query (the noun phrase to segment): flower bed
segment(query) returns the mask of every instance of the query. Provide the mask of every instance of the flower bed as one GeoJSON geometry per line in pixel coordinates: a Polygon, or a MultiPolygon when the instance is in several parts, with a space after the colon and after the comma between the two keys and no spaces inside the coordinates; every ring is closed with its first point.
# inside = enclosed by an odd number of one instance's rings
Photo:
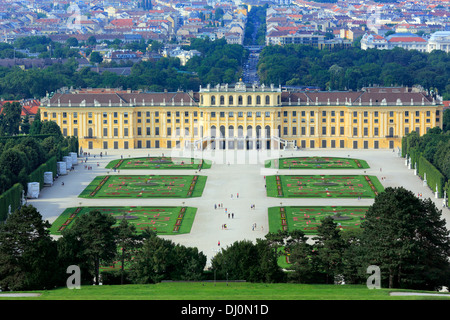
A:
{"type": "Polygon", "coordinates": [[[316,197],[330,198],[334,197],[339,198],[348,197],[373,198],[377,195],[384,189],[375,176],[359,175],[350,176],[328,175],[316,175],[312,176],[306,175],[287,175],[277,176],[266,176],[267,195],[270,197],[316,197]]]}
{"type": "Polygon", "coordinates": [[[61,232],[71,226],[76,219],[80,216],[94,210],[111,216],[116,219],[116,224],[112,227],[117,227],[123,219],[127,219],[129,223],[135,226],[138,233],[148,228],[154,230],[159,234],[173,235],[189,233],[196,214],[196,208],[188,207],[139,207],[134,206],[132,207],[90,207],[68,208],[53,222],[49,232],[53,235],[61,235],[61,232]]]}
{"type": "Polygon", "coordinates": [[[58,229],[59,232],[61,232],[71,223],[72,223],[77,216],[81,211],[81,207],[78,207],[69,217],[58,229]]]}
{"type": "Polygon", "coordinates": [[[123,176],[109,175],[96,177],[91,183],[79,196],[83,198],[146,198],[169,197],[177,198],[198,197],[202,194],[207,177],[205,176],[196,176],[191,175],[175,176],[144,175],[144,176],[135,175],[131,176],[123,176]]]}
{"type": "Polygon", "coordinates": [[[322,219],[328,216],[334,217],[334,219],[340,229],[344,230],[356,228],[359,228],[369,207],[339,206],[330,206],[326,207],[316,206],[307,207],[303,206],[284,206],[282,207],[272,207],[268,209],[269,219],[269,232],[276,232],[279,230],[287,231],[300,230],[307,234],[313,235],[317,233],[317,229],[320,225],[322,219]]]}

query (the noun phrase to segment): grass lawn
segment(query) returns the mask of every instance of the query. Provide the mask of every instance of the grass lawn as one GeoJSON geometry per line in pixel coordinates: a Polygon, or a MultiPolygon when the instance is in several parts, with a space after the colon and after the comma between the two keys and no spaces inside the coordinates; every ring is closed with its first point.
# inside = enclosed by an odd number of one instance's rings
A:
{"type": "MultiPolygon", "coordinates": [[[[219,300],[229,304],[234,300],[250,300],[254,301],[275,300],[393,300],[422,300],[449,299],[450,295],[446,297],[408,296],[389,296],[390,292],[400,292],[406,290],[386,289],[369,289],[364,285],[313,285],[284,283],[280,284],[251,283],[243,282],[215,282],[186,282],[177,283],[166,282],[150,285],[124,285],[82,286],[80,290],[63,288],[44,291],[35,291],[42,294],[37,297],[15,298],[1,298],[0,299],[27,300],[161,300],[185,300],[182,305],[186,307],[190,300],[219,300]]],[[[178,309],[175,304],[170,312],[174,314],[180,314],[181,309],[178,309]]],[[[270,310],[269,314],[275,314],[276,310],[270,310]]],[[[291,305],[293,310],[295,305],[291,305]]]]}
{"type": "Polygon", "coordinates": [[[376,176],[360,175],[307,175],[277,175],[275,176],[266,176],[266,186],[267,196],[274,197],[288,197],[311,198],[355,198],[359,197],[364,198],[374,198],[380,192],[384,191],[384,188],[376,176]]]}
{"type": "Polygon", "coordinates": [[[162,235],[169,235],[189,233],[193,223],[197,209],[192,207],[153,207],[129,206],[127,207],[81,207],[67,208],[53,223],[50,229],[50,233],[54,235],[60,235],[65,228],[70,228],[78,217],[93,210],[97,210],[103,213],[107,213],[117,219],[116,227],[125,216],[130,223],[135,225],[138,233],[147,227],[162,235]]]}
{"type": "Polygon", "coordinates": [[[265,165],[266,168],[293,169],[365,169],[370,167],[367,162],[363,160],[350,158],[324,157],[290,157],[288,158],[280,158],[278,159],[266,160],[265,165]]]}
{"type": "Polygon", "coordinates": [[[194,170],[203,169],[209,169],[211,166],[211,162],[206,160],[200,159],[189,158],[173,157],[141,157],[139,158],[133,158],[119,159],[111,161],[106,167],[112,169],[156,169],[196,169],[194,170]]]}
{"type": "Polygon", "coordinates": [[[207,176],[189,175],[108,175],[106,176],[98,176],[83,190],[79,197],[84,198],[176,198],[199,197],[203,194],[207,176]]]}
{"type": "Polygon", "coordinates": [[[335,206],[285,206],[281,207],[272,207],[268,208],[269,232],[276,232],[279,230],[288,230],[286,231],[300,230],[307,234],[313,235],[317,234],[317,228],[320,224],[322,219],[328,216],[332,216],[340,229],[345,230],[359,228],[361,223],[365,217],[368,207],[346,206],[347,207],[335,206]]]}

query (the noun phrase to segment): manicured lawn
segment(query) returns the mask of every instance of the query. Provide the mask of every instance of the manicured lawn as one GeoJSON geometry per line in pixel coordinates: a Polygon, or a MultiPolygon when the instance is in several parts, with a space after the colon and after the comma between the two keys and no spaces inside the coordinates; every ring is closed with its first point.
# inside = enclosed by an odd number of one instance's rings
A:
{"type": "Polygon", "coordinates": [[[322,198],[374,198],[380,192],[385,191],[377,177],[364,175],[312,175],[277,175],[275,176],[266,176],[266,187],[267,195],[271,197],[279,197],[322,198]]]}
{"type": "Polygon", "coordinates": [[[272,207],[268,208],[269,232],[276,232],[279,230],[288,230],[286,231],[300,230],[307,234],[313,235],[317,234],[317,227],[321,224],[321,220],[328,216],[332,216],[340,229],[345,230],[359,228],[362,221],[364,220],[368,207],[364,207],[350,206],[346,207],[336,206],[284,206],[282,207],[272,207]]]}
{"type": "Polygon", "coordinates": [[[164,176],[160,175],[108,175],[106,176],[97,176],[82,192],[78,197],[85,198],[176,198],[199,197],[202,195],[207,176],[187,175],[168,175],[164,176]]]}
{"type": "Polygon", "coordinates": [[[120,170],[121,169],[189,169],[209,169],[211,166],[211,162],[206,160],[200,159],[189,158],[173,157],[142,157],[138,158],[131,158],[119,159],[111,161],[106,167],[107,168],[120,170]]]}
{"type": "Polygon", "coordinates": [[[363,169],[370,168],[366,161],[358,159],[348,158],[326,157],[290,157],[288,158],[283,158],[268,160],[264,163],[266,168],[293,169],[363,169]]]}
{"type": "Polygon", "coordinates": [[[97,210],[110,215],[117,219],[116,227],[119,225],[121,220],[125,217],[130,223],[135,225],[138,232],[140,232],[147,227],[162,235],[169,235],[189,233],[193,223],[197,209],[192,207],[153,207],[130,206],[126,207],[81,207],[67,208],[53,223],[50,229],[51,234],[56,235],[60,235],[63,229],[70,228],[78,217],[93,210],[97,210]]]}
{"type": "MultiPolygon", "coordinates": [[[[323,301],[330,300],[424,300],[449,299],[450,295],[446,297],[414,296],[390,296],[389,292],[398,292],[407,290],[385,289],[369,289],[364,285],[317,285],[282,283],[278,284],[238,282],[199,282],[173,282],[167,282],[149,285],[122,285],[82,286],[80,290],[63,288],[44,291],[35,291],[42,294],[38,297],[16,298],[1,298],[6,300],[10,299],[17,300],[158,300],[154,306],[167,306],[163,300],[181,300],[173,305],[172,309],[166,310],[166,315],[179,315],[182,307],[187,307],[191,300],[218,300],[219,306],[224,310],[224,303],[233,304],[232,300],[250,300],[263,302],[269,300],[319,300],[323,301]]],[[[283,310],[269,309],[269,314],[281,314],[283,310]]],[[[298,306],[289,304],[282,306],[287,306],[289,311],[295,311],[298,306]]]]}

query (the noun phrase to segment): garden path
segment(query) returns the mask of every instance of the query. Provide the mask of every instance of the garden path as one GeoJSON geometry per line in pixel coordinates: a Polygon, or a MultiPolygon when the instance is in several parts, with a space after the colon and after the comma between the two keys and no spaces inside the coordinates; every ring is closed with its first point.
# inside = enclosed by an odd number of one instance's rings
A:
{"type": "MultiPolygon", "coordinates": [[[[353,174],[364,173],[377,176],[384,187],[397,187],[402,186],[417,194],[422,193],[424,198],[431,198],[439,208],[443,210],[443,216],[447,222],[447,227],[450,231],[450,210],[442,207],[442,199],[436,199],[432,190],[424,186],[421,179],[405,166],[405,160],[391,150],[355,150],[351,149],[282,151],[278,153],[284,157],[295,156],[313,156],[348,157],[366,160],[371,165],[369,169],[312,170],[292,169],[277,170],[264,168],[263,160],[275,157],[263,151],[256,151],[249,156],[248,152],[242,151],[235,153],[223,154],[218,151],[205,151],[202,157],[215,161],[210,169],[206,169],[196,173],[208,176],[203,196],[199,198],[175,199],[86,199],[78,198],[79,193],[98,175],[109,174],[118,174],[104,167],[112,160],[122,157],[158,156],[170,154],[170,150],[156,149],[144,150],[107,150],[107,156],[99,157],[99,153],[105,150],[90,150],[90,155],[86,163],[79,159],[79,164],[65,176],[60,176],[52,187],[43,188],[38,199],[29,199],[28,203],[34,205],[45,219],[52,223],[67,207],[84,206],[174,206],[185,205],[199,208],[190,234],[184,234],[173,236],[163,236],[183,245],[196,247],[208,257],[208,266],[211,258],[221,249],[231,245],[234,241],[246,239],[252,241],[264,237],[268,230],[267,208],[271,206],[288,205],[309,205],[313,206],[330,205],[371,205],[374,199],[315,199],[271,198],[266,196],[264,185],[264,176],[278,173],[283,174],[353,174]],[[223,203],[223,208],[214,209],[214,204],[223,203]],[[228,213],[234,213],[234,218],[225,213],[225,207],[228,213]],[[92,166],[92,170],[85,169],[85,165],[92,166]],[[222,229],[222,224],[227,224],[227,230],[222,229]],[[252,204],[256,205],[256,209],[251,209],[252,204]],[[256,229],[251,228],[256,222],[256,229]]],[[[196,170],[138,170],[143,174],[195,174],[196,170]]],[[[137,170],[120,170],[120,174],[137,174],[137,170]]]]}

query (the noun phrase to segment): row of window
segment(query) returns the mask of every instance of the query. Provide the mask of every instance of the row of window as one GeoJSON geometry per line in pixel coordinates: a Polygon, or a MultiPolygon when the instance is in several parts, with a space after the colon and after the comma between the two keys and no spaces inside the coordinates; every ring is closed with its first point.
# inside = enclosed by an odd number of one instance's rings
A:
{"type": "MultiPolygon", "coordinates": [[[[326,117],[328,112],[333,118],[338,113],[335,111],[322,111],[322,116],[326,117]]],[[[144,112],[138,111],[136,116],[139,118],[143,116],[144,112]]],[[[283,111],[283,117],[289,117],[289,111],[283,111]]],[[[78,113],[74,111],[72,115],[74,119],[78,119],[78,113]]],[[[128,118],[129,112],[123,112],[123,118],[128,118]]],[[[155,118],[159,118],[159,112],[155,110],[154,114],[155,118]]],[[[410,112],[408,111],[404,111],[405,117],[410,117],[410,112]]],[[[415,111],[414,114],[416,117],[420,117],[420,111],[415,111]]],[[[181,111],[175,111],[175,116],[180,117],[181,111]]],[[[68,112],[62,112],[62,117],[67,118],[68,112]]],[[[291,111],[293,117],[297,117],[297,111],[291,111]]],[[[300,111],[302,117],[306,117],[306,111],[300,111]]],[[[358,117],[358,111],[353,111],[353,117],[358,117]]],[[[368,111],[363,111],[363,117],[368,117],[368,111]]],[[[379,112],[374,110],[374,117],[379,117],[379,112]]],[[[431,117],[431,111],[426,111],[426,117],[431,117]]],[[[54,112],[51,114],[52,118],[56,118],[58,113],[54,112]]],[[[93,118],[93,112],[88,112],[88,118],[93,118]]],[[[107,112],[103,112],[103,118],[107,118],[109,113],[107,112]]],[[[118,118],[118,112],[113,112],[113,118],[118,118]]],[[[228,117],[233,117],[235,112],[228,112],[228,117]]],[[[146,111],[145,115],[148,119],[150,116],[150,111],[146,111]]],[[[344,111],[340,111],[338,115],[342,117],[345,115],[344,111]]],[[[315,111],[310,111],[310,116],[314,118],[315,111]]],[[[225,117],[225,112],[219,112],[220,117],[225,117]]],[[[167,111],[167,117],[171,117],[172,115],[171,111],[167,111]]],[[[185,111],[184,114],[185,117],[189,117],[189,111],[185,111]]],[[[193,117],[197,117],[199,112],[195,111],[193,113],[193,117]]],[[[395,112],[391,111],[389,113],[389,117],[393,117],[395,112]]],[[[216,112],[211,112],[211,117],[216,117],[216,112]]],[[[238,117],[243,117],[243,112],[238,112],[238,117]]],[[[256,116],[260,117],[262,113],[260,112],[255,112],[256,116]]],[[[265,112],[265,117],[270,117],[270,112],[265,112]]],[[[247,116],[250,117],[252,116],[252,112],[247,112],[247,116]]],[[[44,119],[48,116],[48,112],[44,112],[44,119]]],[[[439,110],[436,110],[436,116],[440,116],[439,110]]],[[[280,117],[280,112],[278,112],[278,117],[280,117]]],[[[201,116],[203,116],[203,112],[201,112],[201,116]]]]}
{"type": "MultiPolygon", "coordinates": [[[[226,114],[225,112],[218,112],[220,118],[224,118],[226,114]]],[[[211,118],[215,118],[217,117],[217,113],[215,112],[211,112],[211,118]]],[[[237,116],[239,117],[243,117],[244,116],[244,112],[237,112],[237,116]]],[[[261,117],[262,113],[263,112],[255,112],[255,116],[257,117],[261,117]]],[[[234,117],[234,112],[230,111],[229,113],[228,111],[228,117],[234,117]]],[[[253,112],[250,111],[246,113],[247,115],[247,117],[252,117],[253,113],[253,112]]],[[[269,117],[271,116],[270,112],[266,112],[264,113],[265,117],[269,117]]]]}
{"type": "MultiPolygon", "coordinates": [[[[237,98],[237,105],[243,105],[244,101],[244,97],[240,94],[237,98]]],[[[219,99],[218,104],[221,105],[225,105],[225,100],[226,100],[225,96],[221,95],[218,99],[219,99]]],[[[247,102],[247,105],[252,105],[253,101],[253,97],[249,94],[246,98],[247,102]]],[[[233,105],[234,103],[234,96],[229,94],[228,99],[228,105],[233,105]]],[[[215,95],[211,95],[210,99],[211,105],[216,105],[216,97],[215,95]]],[[[262,101],[261,95],[257,95],[255,101],[256,99],[256,105],[261,105],[262,101]]],[[[265,99],[265,105],[270,105],[270,96],[266,95],[264,99],[265,99]]],[[[281,97],[277,96],[278,100],[278,105],[280,102],[280,98],[281,97]]],[[[200,98],[202,99],[201,103],[203,104],[203,96],[200,98]]]]}
{"type": "MultiPolygon", "coordinates": [[[[337,111],[325,111],[325,110],[321,112],[323,117],[326,117],[328,113],[331,117],[332,117],[336,116],[339,112],[339,116],[343,117],[346,113],[343,111],[335,112],[337,111]]],[[[362,111],[363,117],[367,117],[369,116],[369,112],[367,111],[362,111]]],[[[421,116],[420,115],[420,111],[411,112],[411,114],[413,114],[417,117],[421,116]]],[[[374,110],[373,114],[374,118],[379,116],[379,112],[374,110]]],[[[353,117],[357,117],[360,112],[356,111],[353,111],[353,117]]],[[[404,111],[404,115],[407,117],[410,116],[410,111],[404,111]]],[[[290,111],[283,111],[283,115],[284,117],[288,117],[288,112],[290,111]]],[[[389,117],[394,117],[394,111],[389,111],[389,117]]],[[[300,112],[302,117],[306,116],[306,111],[302,111],[300,112]]],[[[292,111],[292,116],[295,117],[297,116],[297,111],[292,111]]],[[[426,111],[426,116],[429,117],[431,116],[431,111],[426,111]]],[[[314,116],[314,111],[310,111],[310,116],[314,116]]],[[[436,116],[439,116],[439,110],[436,110],[436,116]]]]}
{"type": "MultiPolygon", "coordinates": [[[[322,148],[335,148],[337,147],[336,142],[336,140],[330,140],[328,145],[328,140],[322,140],[320,146],[322,148]]],[[[353,141],[352,144],[353,149],[357,149],[361,146],[360,145],[358,141],[353,141]]],[[[310,140],[309,143],[309,148],[316,148],[316,144],[314,140],[310,140]]],[[[345,144],[345,140],[339,140],[339,148],[346,148],[345,144]]],[[[369,141],[363,141],[362,147],[365,149],[369,149],[369,141]]],[[[302,140],[301,142],[300,140],[300,147],[302,148],[306,148],[307,146],[306,140],[302,140]]],[[[379,141],[373,141],[373,148],[378,150],[379,146],[379,141]]],[[[389,148],[392,149],[394,148],[394,141],[389,141],[389,148]]]]}
{"type": "MultiPolygon", "coordinates": [[[[332,140],[328,141],[323,139],[320,144],[320,148],[337,148],[337,142],[339,142],[339,148],[346,148],[345,140],[332,140]]],[[[152,148],[160,148],[160,140],[155,140],[153,146],[151,140],[142,141],[137,139],[136,144],[136,148],[140,149],[145,148],[149,149],[152,148]]],[[[174,147],[179,148],[180,146],[179,142],[175,142],[173,146],[171,141],[166,141],[166,147],[170,148],[174,147]]],[[[308,148],[316,148],[316,141],[310,139],[308,148]]],[[[300,140],[300,148],[307,148],[307,140],[300,140]]],[[[112,149],[119,149],[119,141],[112,141],[112,149]]],[[[361,146],[358,141],[353,141],[352,144],[353,149],[357,149],[361,146]]],[[[362,141],[362,148],[367,149],[369,148],[369,141],[362,141]]],[[[110,145],[108,141],[103,141],[103,149],[109,149],[110,145]]],[[[379,146],[379,141],[373,141],[373,148],[378,150],[379,146]]],[[[129,149],[129,142],[124,140],[123,145],[123,149],[129,149]]],[[[93,149],[93,142],[89,140],[88,145],[88,149],[93,149]]],[[[389,148],[394,148],[394,142],[389,140],[389,148]]],[[[229,146],[231,148],[240,147],[233,144],[229,146]]],[[[241,149],[245,147],[241,145],[241,149]]]]}
{"type": "MultiPolygon", "coordinates": [[[[151,136],[151,128],[149,127],[141,128],[143,127],[137,127],[137,135],[141,137],[144,128],[146,136],[151,136]]],[[[234,136],[234,126],[228,126],[228,136],[230,137],[234,136]]],[[[242,126],[237,127],[238,137],[243,137],[244,134],[242,126]]],[[[291,127],[291,135],[294,136],[298,135],[298,127],[291,127]]],[[[307,127],[300,127],[299,130],[300,136],[306,135],[307,127]]],[[[353,136],[358,136],[359,132],[359,127],[353,127],[352,132],[353,136]]],[[[364,127],[362,131],[362,136],[369,136],[369,128],[364,127]]],[[[247,129],[246,136],[252,137],[252,126],[248,126],[247,129]]],[[[289,127],[283,127],[283,136],[289,136],[289,127]]],[[[119,128],[113,128],[113,137],[119,137],[119,128]]],[[[129,128],[123,128],[123,137],[129,137],[129,128]]],[[[392,138],[394,135],[394,128],[390,127],[387,136],[392,138]]],[[[216,127],[212,126],[209,134],[212,136],[216,136],[216,127]]],[[[337,127],[330,127],[330,135],[336,135],[337,127]]],[[[315,127],[309,127],[309,135],[314,136],[315,134],[315,127]]],[[[344,136],[345,134],[345,127],[339,127],[339,135],[344,136]]],[[[89,128],[87,138],[94,138],[93,133],[93,129],[89,128]]],[[[261,127],[257,125],[256,129],[257,137],[261,137],[261,127]]],[[[166,136],[172,136],[172,128],[168,127],[166,130],[166,136]]],[[[180,137],[181,128],[176,126],[175,131],[175,135],[180,137]]],[[[184,136],[190,136],[190,128],[186,127],[184,130],[184,136]]],[[[379,128],[375,127],[373,130],[373,136],[379,136],[379,128]]],[[[154,136],[160,136],[160,131],[159,127],[155,127],[154,136]]],[[[220,130],[221,136],[225,136],[225,127],[221,125],[220,130]]],[[[270,127],[266,125],[265,130],[266,136],[270,136],[270,127]]],[[[198,137],[198,127],[193,127],[193,135],[198,137]]],[[[108,137],[108,128],[103,128],[103,137],[108,137]]],[[[322,135],[327,135],[327,127],[322,127],[322,135]]],[[[73,136],[78,136],[78,128],[73,128],[73,136]]],[[[405,135],[410,132],[410,128],[408,126],[403,130],[405,135]]],[[[63,128],[63,136],[68,136],[67,128],[63,128]]],[[[415,131],[420,133],[420,127],[416,127],[415,131]]]]}

